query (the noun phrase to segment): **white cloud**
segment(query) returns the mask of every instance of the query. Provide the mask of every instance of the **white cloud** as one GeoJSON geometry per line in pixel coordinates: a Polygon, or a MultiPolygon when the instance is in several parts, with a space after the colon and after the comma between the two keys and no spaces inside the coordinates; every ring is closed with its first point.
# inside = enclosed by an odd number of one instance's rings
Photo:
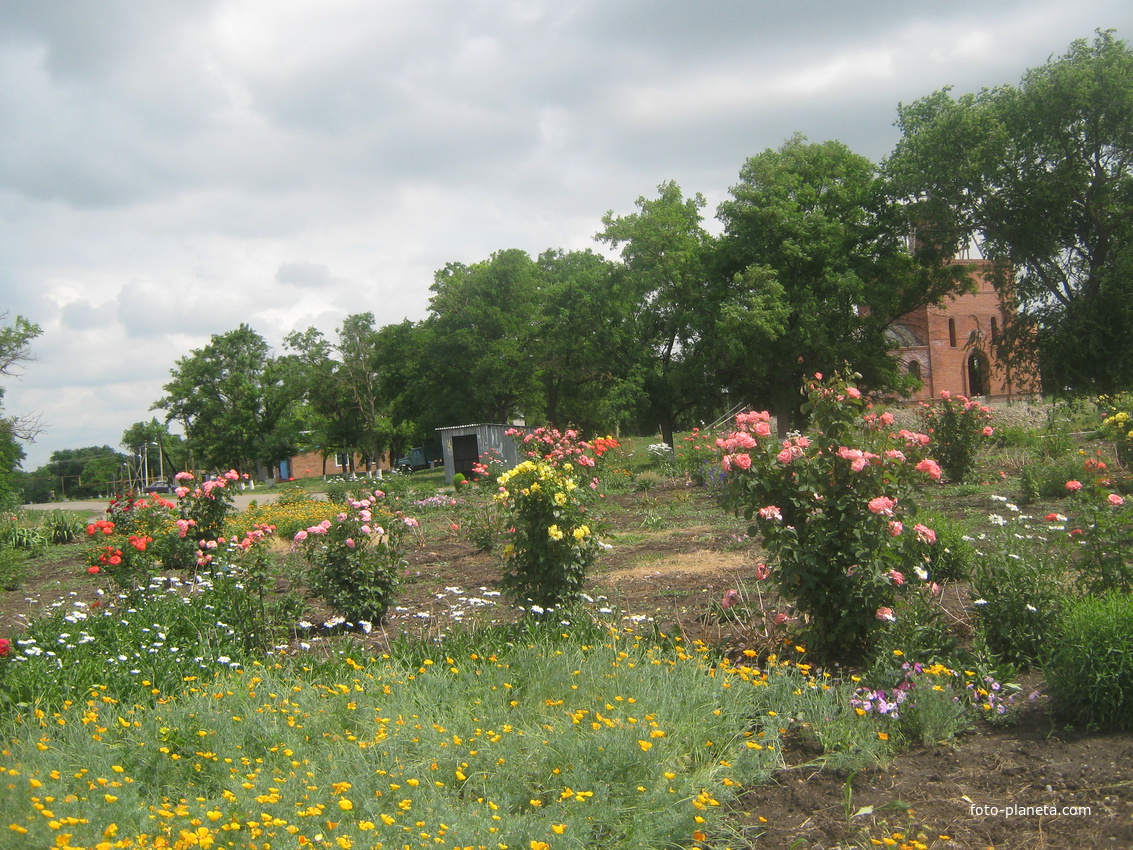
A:
{"type": "Polygon", "coordinates": [[[50,430],[29,451],[28,469],[42,464],[55,449],[116,442],[125,426],[147,419],[175,360],[245,321],[276,346],[289,331],[314,325],[329,333],[351,312],[373,311],[380,324],[425,316],[433,273],[449,261],[473,262],[503,249],[588,248],[606,210],[625,211],[665,179],[722,201],[745,159],[799,131],[814,139],[837,138],[875,160],[892,149],[896,106],[952,83],[961,91],[1010,82],[1100,26],[1133,31],[1133,9],[1123,0],[1017,0],[985,2],[837,4],[826,0],[604,3],[597,0],[198,0],[105,0],[13,1],[0,5],[0,304],[43,325],[37,359],[22,380],[5,382],[7,410],[42,412],[50,430]]]}

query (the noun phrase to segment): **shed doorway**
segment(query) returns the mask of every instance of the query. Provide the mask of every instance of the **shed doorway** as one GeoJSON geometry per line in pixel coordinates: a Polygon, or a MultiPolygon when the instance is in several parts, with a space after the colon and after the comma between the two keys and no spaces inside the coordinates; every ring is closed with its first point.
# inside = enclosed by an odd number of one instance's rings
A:
{"type": "Polygon", "coordinates": [[[473,465],[479,461],[480,454],[477,436],[473,434],[452,437],[453,468],[455,474],[463,474],[467,476],[473,472],[473,465]]]}

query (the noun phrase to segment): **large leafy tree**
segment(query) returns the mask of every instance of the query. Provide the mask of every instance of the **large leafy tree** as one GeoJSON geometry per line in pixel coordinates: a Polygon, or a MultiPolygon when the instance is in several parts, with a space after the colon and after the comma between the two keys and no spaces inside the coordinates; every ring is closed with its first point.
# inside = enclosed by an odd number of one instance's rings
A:
{"type": "Polygon", "coordinates": [[[149,422],[136,422],[124,431],[119,445],[128,451],[131,458],[131,477],[138,479],[146,476],[151,480],[163,475],[171,476],[188,465],[188,451],[181,436],[170,432],[167,424],[152,417],[149,422]]]}
{"type": "Polygon", "coordinates": [[[591,432],[606,431],[629,420],[619,402],[632,382],[630,378],[633,359],[632,311],[614,264],[592,251],[547,250],[536,260],[540,274],[537,319],[538,330],[535,352],[537,374],[543,398],[545,420],[558,426],[578,426],[591,432]]]}
{"type": "Polygon", "coordinates": [[[635,365],[645,403],[645,417],[653,426],[659,425],[663,440],[672,446],[673,433],[682,416],[702,406],[707,398],[717,397],[707,378],[708,362],[696,351],[713,319],[708,284],[708,270],[714,241],[702,225],[705,200],[699,193],[686,199],[677,183],[670,181],[659,185],[657,198],[640,197],[636,202],[637,212],[618,217],[609,211],[603,219],[604,229],[596,237],[620,250],[626,307],[639,356],[635,365]]]}
{"type": "Polygon", "coordinates": [[[900,108],[898,125],[904,135],[886,165],[897,192],[930,241],[953,250],[975,235],[986,256],[1002,260],[1000,286],[1019,306],[1000,341],[1004,353],[1017,362],[1037,355],[1047,390],[1081,392],[1112,392],[1133,386],[1133,149],[1133,52],[1111,32],[1100,32],[1092,42],[1076,40],[1065,54],[1025,73],[1018,86],[1003,86],[955,97],[946,89],[900,108]]]}
{"type": "Polygon", "coordinates": [[[127,457],[109,446],[93,446],[76,449],[66,449],[53,452],[48,463],[38,469],[32,477],[35,489],[34,494],[28,494],[37,501],[46,500],[53,494],[58,498],[78,499],[104,496],[129,487],[129,474],[127,468],[127,457]]]}
{"type": "Polygon", "coordinates": [[[307,407],[306,420],[310,430],[307,440],[325,454],[330,451],[361,452],[368,463],[377,463],[385,452],[391,448],[400,434],[395,418],[391,397],[386,390],[387,353],[383,347],[381,330],[376,327],[373,313],[349,315],[341,325],[333,342],[326,339],[314,328],[288,336],[287,345],[298,352],[301,379],[307,407]]]}
{"type": "Polygon", "coordinates": [[[800,422],[803,380],[814,372],[830,372],[847,364],[863,375],[863,384],[874,389],[901,389],[902,379],[885,332],[891,323],[917,306],[938,301],[959,286],[957,270],[940,263],[939,251],[910,251],[901,207],[889,200],[874,165],[839,142],[810,143],[797,135],[779,147],[750,158],[741,169],[740,180],[716,213],[726,228],[721,238],[717,271],[723,290],[715,345],[724,381],[736,399],[765,405],[777,416],[780,432],[800,422]]]}
{"type": "Polygon", "coordinates": [[[420,363],[422,380],[429,394],[423,420],[438,426],[479,422],[506,423],[519,414],[536,420],[543,414],[533,349],[537,332],[539,271],[534,261],[523,250],[513,249],[495,252],[488,260],[470,265],[452,262],[436,273],[430,301],[430,313],[422,327],[428,356],[420,363]]]}
{"type": "Polygon", "coordinates": [[[295,377],[296,364],[292,358],[274,356],[264,339],[249,326],[243,324],[235,330],[212,337],[209,344],[176,361],[170,380],[163,388],[167,394],[153,405],[166,411],[166,420],[182,422],[195,465],[252,472],[260,464],[269,466],[295,453],[300,424],[296,414],[296,401],[300,394],[295,377]]]}
{"type": "MultiPolygon", "coordinates": [[[[38,420],[33,416],[12,416],[3,414],[2,404],[4,389],[0,386],[0,506],[7,506],[17,500],[16,471],[25,456],[20,442],[33,440],[39,430],[38,420]]],[[[12,376],[21,364],[33,359],[30,343],[42,333],[40,326],[21,316],[16,316],[11,323],[0,326],[0,376],[12,376]]],[[[6,319],[6,314],[0,317],[0,323],[6,319]]]]}

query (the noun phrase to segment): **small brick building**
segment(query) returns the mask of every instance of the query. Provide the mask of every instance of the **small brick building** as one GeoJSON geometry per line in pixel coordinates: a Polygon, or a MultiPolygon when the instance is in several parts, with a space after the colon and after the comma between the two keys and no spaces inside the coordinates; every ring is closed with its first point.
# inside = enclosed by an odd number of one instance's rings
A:
{"type": "Polygon", "coordinates": [[[890,328],[890,334],[905,368],[921,381],[921,388],[912,396],[916,401],[938,398],[943,390],[972,397],[1005,398],[1032,391],[1034,382],[1031,374],[1011,375],[996,358],[992,344],[1003,329],[1005,315],[1003,301],[992,282],[992,261],[984,259],[956,259],[953,263],[972,267],[971,275],[977,291],[953,296],[940,306],[927,306],[906,315],[890,328]]]}

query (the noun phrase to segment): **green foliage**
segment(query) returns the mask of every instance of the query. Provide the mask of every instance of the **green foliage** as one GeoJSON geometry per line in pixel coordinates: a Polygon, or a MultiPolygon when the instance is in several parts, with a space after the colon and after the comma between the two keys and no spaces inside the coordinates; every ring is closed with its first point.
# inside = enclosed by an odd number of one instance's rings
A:
{"type": "Polygon", "coordinates": [[[345,503],[350,490],[350,486],[345,480],[338,478],[332,478],[325,481],[325,490],[328,501],[339,503],[345,503]]]}
{"type": "Polygon", "coordinates": [[[936,532],[936,542],[929,546],[925,565],[929,579],[936,582],[963,582],[969,580],[976,560],[976,550],[968,534],[966,526],[942,514],[921,514],[921,520],[936,532]]]}
{"type": "Polygon", "coordinates": [[[501,491],[496,497],[507,508],[514,530],[503,550],[506,561],[504,586],[518,602],[542,608],[552,608],[577,600],[581,593],[586,572],[595,559],[599,548],[597,537],[589,526],[581,491],[568,462],[561,468],[545,460],[527,460],[501,476],[501,491]]]}
{"type": "Polygon", "coordinates": [[[21,660],[0,658],[0,702],[9,711],[32,705],[59,709],[67,700],[83,704],[93,687],[103,686],[112,698],[132,704],[152,704],[160,695],[179,693],[185,686],[185,676],[208,675],[241,657],[241,644],[233,628],[217,618],[213,610],[221,601],[218,591],[205,584],[163,581],[141,588],[117,606],[59,608],[33,620],[15,643],[21,660]]]}
{"type": "Polygon", "coordinates": [[[249,471],[258,463],[270,465],[294,453],[300,425],[295,415],[295,404],[302,392],[293,379],[297,365],[292,359],[274,357],[264,339],[246,324],[237,329],[211,338],[209,344],[177,360],[168,383],[163,388],[166,394],[153,405],[167,411],[167,419],[181,422],[197,463],[220,469],[232,468],[249,471]]]}
{"type": "Polygon", "coordinates": [[[955,98],[945,89],[900,108],[898,125],[904,135],[886,166],[895,192],[907,201],[906,212],[950,255],[975,233],[982,234],[984,256],[1002,260],[1000,290],[1019,301],[998,341],[998,353],[1012,369],[1038,359],[1045,387],[1054,392],[1112,392],[1128,388],[1133,369],[1133,343],[1128,332],[1133,308],[1129,269],[1133,258],[1133,231],[1127,211],[1133,173],[1133,52],[1110,31],[1101,31],[1092,42],[1076,40],[1065,54],[1026,72],[1017,86],[997,86],[955,98]]]}
{"type": "Polygon", "coordinates": [[[1118,731],[1133,731],[1133,597],[1126,593],[1111,593],[1098,597],[1087,596],[1070,603],[1057,619],[1052,631],[1044,642],[1042,655],[1045,678],[1056,712],[1071,722],[1118,731]]]}
{"type": "Polygon", "coordinates": [[[13,548],[6,545],[0,544],[0,589],[7,591],[14,591],[22,585],[27,576],[29,568],[28,563],[28,552],[21,549],[13,548]]]}
{"type": "Polygon", "coordinates": [[[417,521],[382,509],[376,497],[350,503],[348,510],[296,534],[293,544],[303,552],[310,566],[308,578],[311,591],[321,598],[337,613],[351,622],[381,623],[393,600],[397,579],[405,564],[402,554],[403,538],[408,529],[417,527],[417,521]]]}
{"type": "Polygon", "coordinates": [[[740,170],[740,180],[716,212],[724,227],[717,255],[724,279],[721,310],[737,314],[720,322],[716,353],[721,382],[735,398],[764,400],[783,428],[803,426],[797,388],[817,370],[830,371],[845,363],[862,375],[864,387],[900,389],[904,382],[884,333],[891,322],[918,306],[934,302],[963,285],[958,268],[942,265],[939,258],[922,251],[911,255],[902,239],[908,227],[905,212],[887,197],[872,163],[836,141],[812,143],[797,135],[779,147],[749,158],[740,170]]]}
{"type": "Polygon", "coordinates": [[[1062,607],[1071,595],[1066,554],[1050,546],[1033,533],[1022,516],[1010,520],[993,514],[1001,530],[998,535],[981,540],[970,587],[978,637],[989,652],[1000,661],[1023,666],[1038,665],[1045,644],[1062,607]]]}
{"type": "Polygon", "coordinates": [[[895,595],[922,564],[935,533],[921,524],[905,527],[915,509],[913,487],[919,472],[939,478],[939,468],[930,460],[911,462],[929,438],[905,431],[893,435],[886,419],[867,414],[861,393],[841,375],[823,381],[819,375],[807,385],[806,411],[814,429],[811,437],[796,436],[780,443],[772,437],[768,413],[745,413],[736,416],[736,430],[722,439],[723,469],[732,474],[727,486],[727,502],[754,523],[748,534],[760,534],[767,549],[776,557],[780,592],[802,614],[804,641],[809,651],[826,660],[842,662],[859,660],[870,648],[880,623],[892,621],[895,595]]]}
{"type": "MultiPolygon", "coordinates": [[[[1109,491],[1110,479],[1102,479],[1103,484],[1088,484],[1074,491],[1075,508],[1080,516],[1077,538],[1079,545],[1077,563],[1079,585],[1088,594],[1101,594],[1112,591],[1123,593],[1133,593],[1133,506],[1120,494],[1109,491]]],[[[1096,469],[1098,462],[1088,458],[1086,470],[1096,469]]]]}
{"type": "Polygon", "coordinates": [[[59,510],[48,512],[44,517],[40,525],[48,542],[52,544],[63,544],[77,542],[85,537],[85,524],[78,516],[59,510]]]}
{"type": "Polygon", "coordinates": [[[25,550],[25,552],[38,552],[44,549],[51,541],[45,529],[40,525],[29,522],[27,518],[18,514],[11,514],[0,519],[0,547],[4,548],[25,550]]]}
{"type": "Polygon", "coordinates": [[[993,434],[990,409],[961,395],[954,396],[944,390],[938,400],[931,404],[922,404],[919,413],[926,431],[931,436],[930,451],[941,467],[947,479],[954,483],[963,483],[969,478],[975,466],[979,451],[988,443],[993,434]]]}
{"type": "Polygon", "coordinates": [[[706,433],[701,432],[699,428],[693,428],[691,432],[678,440],[675,447],[675,454],[677,473],[685,477],[694,484],[703,485],[718,475],[718,465],[716,461],[716,452],[712,436],[706,433]]]}
{"type": "Polygon", "coordinates": [[[1030,504],[1037,501],[1066,498],[1069,494],[1065,483],[1081,474],[1081,458],[1076,454],[1063,456],[1056,460],[1031,460],[1022,469],[1020,475],[1021,503],[1030,504]]]}

